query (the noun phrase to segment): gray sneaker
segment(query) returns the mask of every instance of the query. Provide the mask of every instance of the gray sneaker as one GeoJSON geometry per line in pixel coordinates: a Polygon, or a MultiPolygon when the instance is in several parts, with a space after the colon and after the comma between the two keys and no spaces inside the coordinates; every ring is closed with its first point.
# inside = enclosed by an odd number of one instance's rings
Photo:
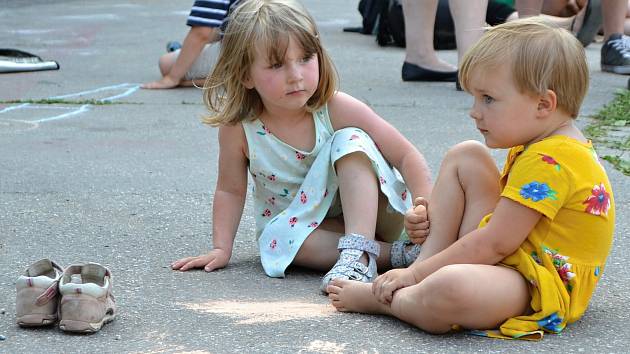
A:
{"type": "Polygon", "coordinates": [[[59,305],[59,326],[61,330],[72,332],[91,333],[99,331],[104,324],[113,320],[116,315],[116,306],[112,291],[111,273],[108,269],[97,263],[86,263],[69,266],[64,272],[59,283],[59,290],[61,297],[59,305]]]}
{"type": "Polygon", "coordinates": [[[609,38],[603,45],[601,49],[601,69],[604,71],[620,74],[630,74],[630,37],[618,33],[616,34],[612,34],[609,38]]]}

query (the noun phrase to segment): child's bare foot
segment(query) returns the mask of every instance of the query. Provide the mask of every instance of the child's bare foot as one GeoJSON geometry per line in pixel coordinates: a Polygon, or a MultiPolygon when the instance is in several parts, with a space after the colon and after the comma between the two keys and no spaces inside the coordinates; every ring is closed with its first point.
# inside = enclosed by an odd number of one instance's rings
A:
{"type": "Polygon", "coordinates": [[[333,306],[340,312],[356,312],[374,314],[390,314],[391,309],[389,305],[382,304],[372,295],[372,284],[363,282],[340,279],[335,279],[330,282],[327,288],[329,298],[333,306]]]}

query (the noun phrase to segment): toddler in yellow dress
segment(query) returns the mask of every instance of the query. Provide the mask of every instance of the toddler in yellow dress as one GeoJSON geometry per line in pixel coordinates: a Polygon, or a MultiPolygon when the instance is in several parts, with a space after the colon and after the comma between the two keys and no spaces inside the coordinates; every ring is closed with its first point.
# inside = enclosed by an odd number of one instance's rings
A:
{"type": "MultiPolygon", "coordinates": [[[[489,29],[483,37],[465,56],[459,72],[462,87],[475,98],[470,114],[489,148],[510,148],[503,172],[499,172],[491,156],[483,145],[474,141],[460,143],[449,150],[443,161],[429,201],[430,233],[417,260],[409,268],[392,270],[378,277],[373,284],[336,279],[328,287],[330,301],[338,310],[391,315],[431,333],[444,333],[458,327],[470,330],[473,334],[504,338],[541,339],[544,332],[558,333],[583,315],[603,271],[613,238],[615,209],[611,185],[590,141],[586,139],[574,123],[588,87],[588,69],[582,45],[568,32],[545,23],[536,17],[508,23],[489,29]]],[[[413,233],[414,225],[406,225],[409,232],[413,233]]]]}

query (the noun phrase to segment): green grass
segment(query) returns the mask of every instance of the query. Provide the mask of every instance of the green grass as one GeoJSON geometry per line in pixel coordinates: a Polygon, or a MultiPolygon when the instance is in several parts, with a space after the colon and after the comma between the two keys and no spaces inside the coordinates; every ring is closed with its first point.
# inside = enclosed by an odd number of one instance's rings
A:
{"type": "Polygon", "coordinates": [[[585,134],[600,146],[605,146],[608,150],[612,151],[615,155],[603,155],[602,158],[610,163],[617,169],[626,175],[630,176],[630,162],[628,154],[630,150],[630,90],[625,90],[616,93],[615,98],[601,109],[593,118],[593,122],[584,129],[585,134]]]}

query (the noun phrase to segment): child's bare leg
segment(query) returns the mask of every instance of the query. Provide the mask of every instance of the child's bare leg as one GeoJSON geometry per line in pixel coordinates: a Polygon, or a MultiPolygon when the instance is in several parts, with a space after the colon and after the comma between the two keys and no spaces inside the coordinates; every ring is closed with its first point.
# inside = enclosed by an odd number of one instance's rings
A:
{"type": "Polygon", "coordinates": [[[499,266],[462,264],[443,267],[418,284],[398,290],[394,295],[391,305],[386,305],[378,302],[372,293],[371,284],[339,279],[333,280],[328,288],[332,304],[341,311],[391,315],[430,333],[444,333],[449,331],[454,324],[469,329],[490,329],[495,328],[508,318],[526,313],[529,308],[530,295],[527,283],[517,271],[499,266]]]}
{"type": "Polygon", "coordinates": [[[494,160],[485,146],[476,141],[466,141],[452,147],[447,153],[442,162],[438,176],[431,195],[428,207],[428,213],[431,224],[429,235],[422,248],[418,260],[425,259],[441,251],[453,243],[460,237],[475,229],[483,217],[493,210],[497,203],[500,196],[499,173],[494,160]]]}
{"type": "Polygon", "coordinates": [[[369,158],[364,153],[356,152],[340,158],[335,164],[336,171],[339,185],[339,193],[342,206],[345,229],[345,233],[355,233],[363,236],[369,239],[375,239],[376,223],[378,210],[379,190],[377,179],[369,158]]]}
{"type": "MultiPolygon", "coordinates": [[[[312,269],[325,271],[330,270],[337,260],[339,256],[339,252],[337,248],[339,240],[344,235],[344,227],[343,222],[334,218],[329,218],[324,220],[320,226],[308,236],[300,248],[292,264],[305,267],[312,269]]],[[[381,249],[380,255],[377,259],[377,265],[380,272],[391,268],[390,254],[391,244],[386,242],[379,242],[381,249]]]]}

